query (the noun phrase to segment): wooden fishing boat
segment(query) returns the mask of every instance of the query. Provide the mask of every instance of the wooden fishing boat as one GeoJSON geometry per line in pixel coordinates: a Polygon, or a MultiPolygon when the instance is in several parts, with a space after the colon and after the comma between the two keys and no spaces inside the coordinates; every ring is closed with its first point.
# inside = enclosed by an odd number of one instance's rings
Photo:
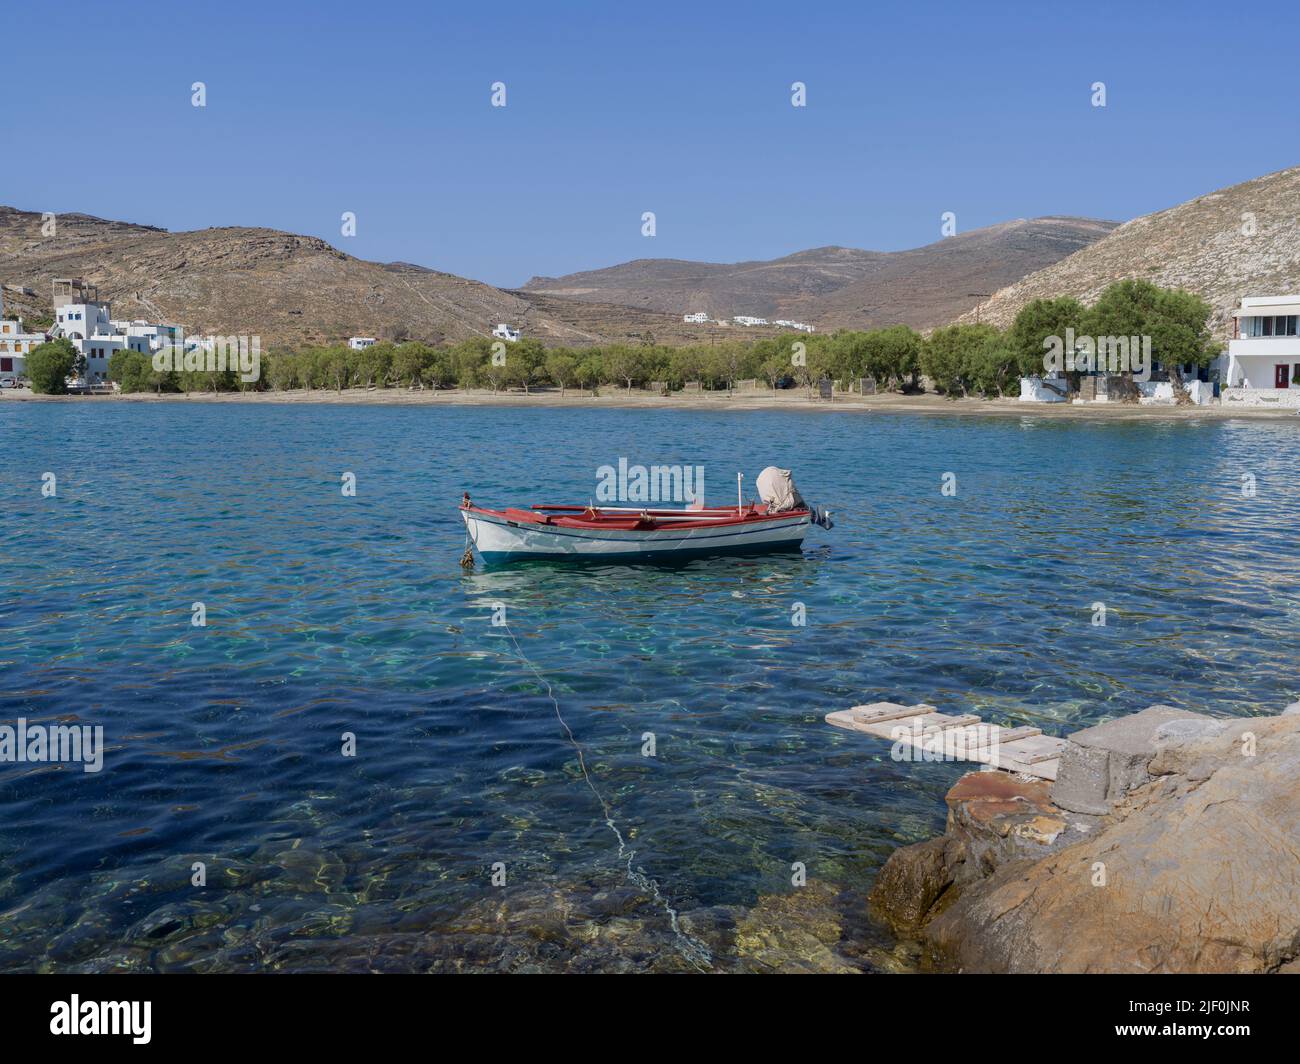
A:
{"type": "Polygon", "coordinates": [[[799,549],[813,519],[808,509],[771,514],[763,503],[740,508],[691,510],[537,505],[527,510],[512,508],[493,510],[469,504],[460,508],[470,540],[486,563],[495,563],[531,558],[586,558],[627,561],[652,560],[710,554],[733,554],[799,549]]]}
{"type": "Polygon", "coordinates": [[[531,559],[583,559],[626,562],[657,561],[706,555],[746,554],[799,549],[812,523],[831,528],[830,513],[804,503],[795,491],[778,501],[744,502],[740,496],[738,476],[738,504],[723,508],[652,508],[637,506],[554,505],[540,504],[524,509],[509,507],[497,510],[474,505],[466,492],[460,508],[468,539],[486,564],[531,559]]]}
{"type": "Polygon", "coordinates": [[[471,543],[485,563],[491,564],[529,559],[554,558],[628,562],[665,560],[707,555],[750,554],[799,549],[812,523],[829,524],[829,517],[810,507],[772,513],[763,502],[722,509],[660,509],[558,505],[535,505],[526,510],[511,507],[495,510],[473,505],[466,496],[460,510],[471,543]]]}

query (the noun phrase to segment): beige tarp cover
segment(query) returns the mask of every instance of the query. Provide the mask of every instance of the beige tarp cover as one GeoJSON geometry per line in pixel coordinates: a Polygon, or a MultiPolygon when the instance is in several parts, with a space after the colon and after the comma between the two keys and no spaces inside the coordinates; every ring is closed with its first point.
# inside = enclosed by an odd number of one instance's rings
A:
{"type": "Polygon", "coordinates": [[[779,513],[794,509],[804,509],[806,505],[795,486],[790,471],[773,467],[767,467],[759,474],[756,483],[761,500],[768,504],[768,512],[779,513]]]}

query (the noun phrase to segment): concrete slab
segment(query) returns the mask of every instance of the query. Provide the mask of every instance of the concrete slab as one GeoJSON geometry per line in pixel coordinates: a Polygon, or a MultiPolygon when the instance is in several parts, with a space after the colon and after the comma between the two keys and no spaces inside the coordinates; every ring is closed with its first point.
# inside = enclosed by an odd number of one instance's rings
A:
{"type": "Polygon", "coordinates": [[[1063,809],[1082,814],[1104,815],[1133,788],[1149,782],[1148,766],[1157,749],[1157,737],[1162,727],[1174,721],[1213,721],[1205,715],[1158,704],[1132,715],[1112,720],[1070,735],[1062,754],[1052,792],[1052,800],[1063,809]]]}

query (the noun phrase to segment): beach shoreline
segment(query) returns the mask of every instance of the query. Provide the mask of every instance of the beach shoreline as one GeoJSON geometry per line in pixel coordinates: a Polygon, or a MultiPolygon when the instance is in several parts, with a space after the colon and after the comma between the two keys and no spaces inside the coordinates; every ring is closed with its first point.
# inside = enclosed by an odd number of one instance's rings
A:
{"type": "Polygon", "coordinates": [[[838,396],[832,400],[810,399],[805,392],[792,390],[775,394],[677,393],[670,396],[610,389],[597,396],[573,391],[495,392],[485,390],[356,389],[338,391],[325,389],[247,392],[77,395],[38,395],[26,390],[0,390],[0,399],[11,402],[118,403],[283,404],[536,407],[689,410],[710,412],[777,411],[819,413],[830,412],[928,414],[951,416],[1008,416],[1076,420],[1277,420],[1297,417],[1295,408],[1151,405],[1121,404],[1022,403],[1015,399],[949,398],[931,394],[909,395],[890,393],[867,396],[838,396]]]}

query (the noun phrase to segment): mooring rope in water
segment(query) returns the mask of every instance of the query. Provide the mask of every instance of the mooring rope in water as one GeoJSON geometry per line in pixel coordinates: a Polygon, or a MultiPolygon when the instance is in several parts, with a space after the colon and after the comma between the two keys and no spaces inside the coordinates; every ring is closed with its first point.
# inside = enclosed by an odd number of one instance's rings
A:
{"type": "Polygon", "coordinates": [[[563,716],[557,699],[550,683],[525,655],[509,625],[503,621],[502,625],[511,639],[518,656],[545,688],[554,708],[557,717],[577,755],[582,776],[603,811],[606,824],[618,841],[618,857],[625,860],[625,870],[628,881],[650,895],[665,911],[676,939],[679,953],[700,972],[711,968],[712,957],[708,948],[681,928],[677,911],[662,894],[656,881],[645,874],[642,870],[632,868],[636,851],[628,848],[606,800],[594,783],[587,769],[583,749],[563,716]]]}

